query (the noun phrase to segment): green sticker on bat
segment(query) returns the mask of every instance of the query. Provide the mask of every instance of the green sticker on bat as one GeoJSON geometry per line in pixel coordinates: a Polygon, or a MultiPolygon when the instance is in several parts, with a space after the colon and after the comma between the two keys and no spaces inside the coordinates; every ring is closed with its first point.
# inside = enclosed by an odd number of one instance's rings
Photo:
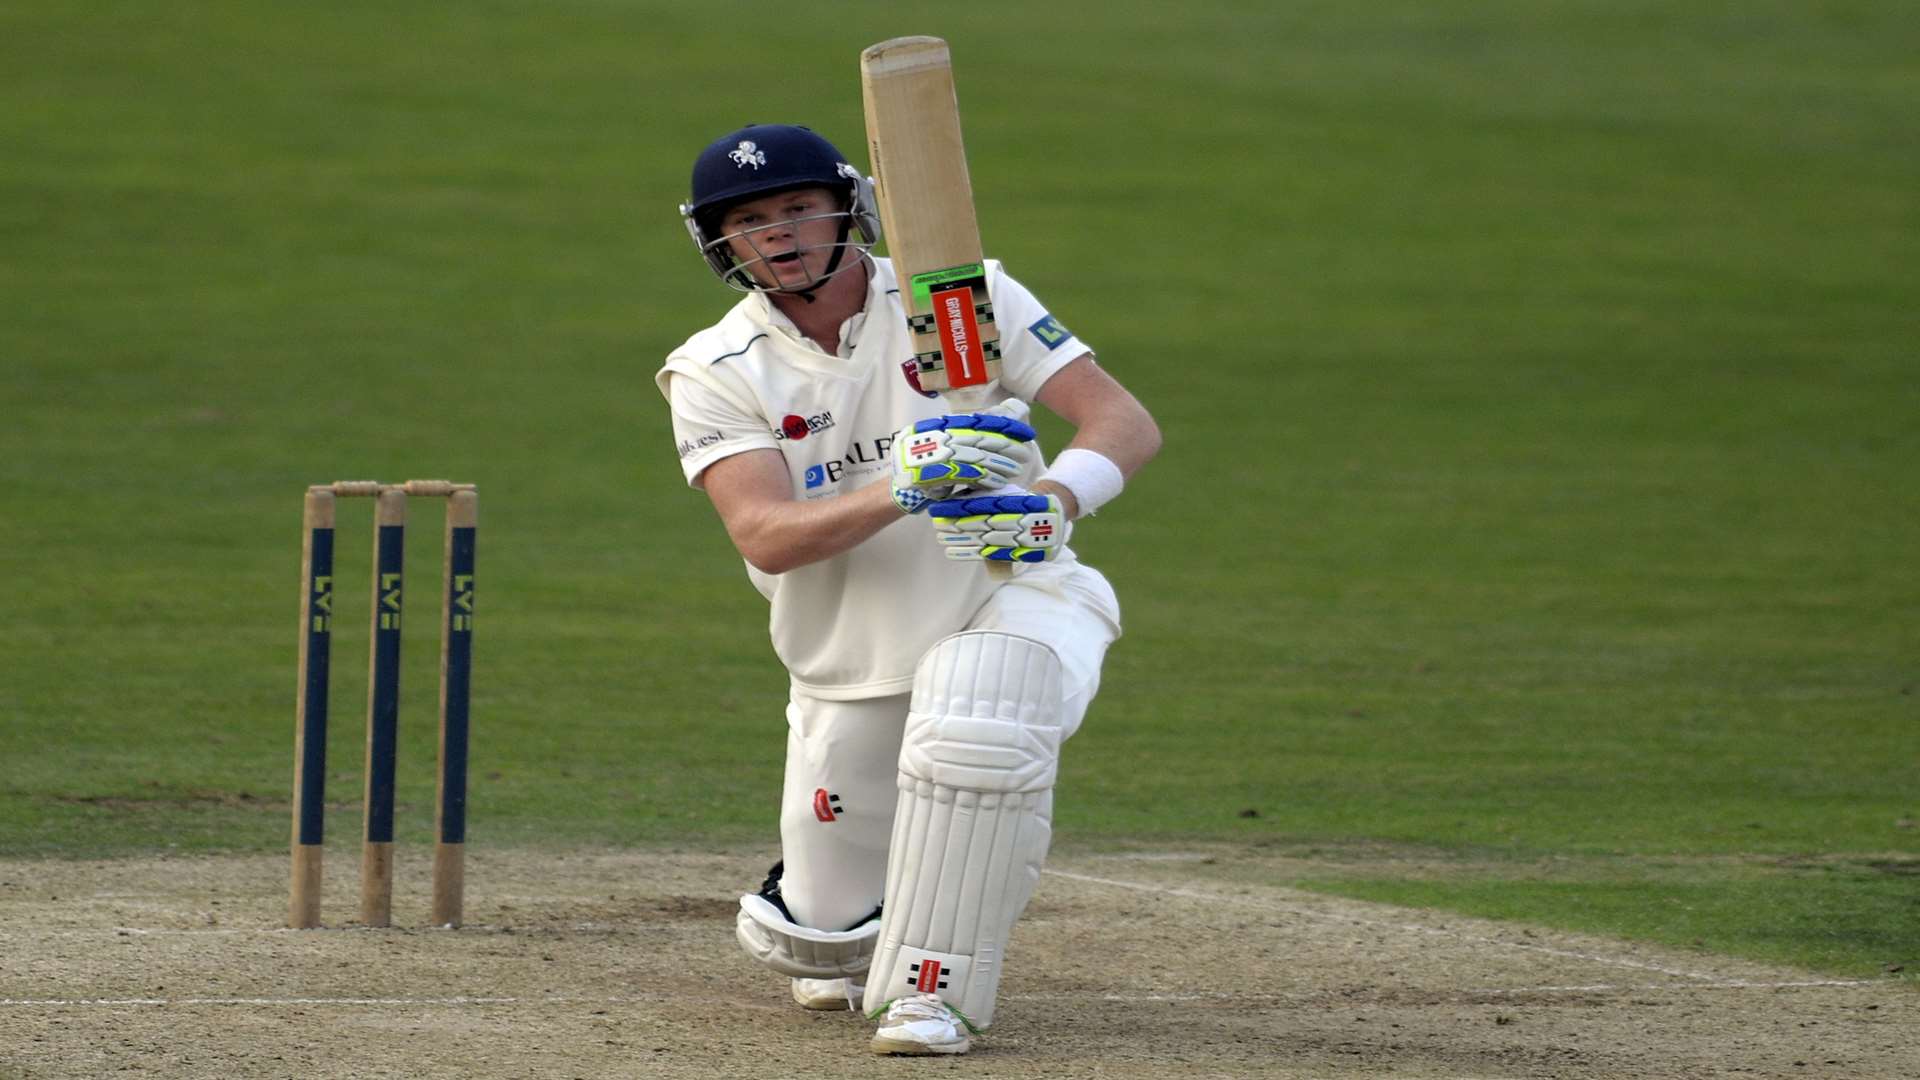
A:
{"type": "MultiPolygon", "coordinates": [[[[922,311],[930,304],[932,292],[939,287],[975,279],[984,279],[984,264],[976,263],[913,275],[910,279],[910,288],[922,311]]],[[[979,280],[980,284],[984,285],[984,280],[979,280]]]]}

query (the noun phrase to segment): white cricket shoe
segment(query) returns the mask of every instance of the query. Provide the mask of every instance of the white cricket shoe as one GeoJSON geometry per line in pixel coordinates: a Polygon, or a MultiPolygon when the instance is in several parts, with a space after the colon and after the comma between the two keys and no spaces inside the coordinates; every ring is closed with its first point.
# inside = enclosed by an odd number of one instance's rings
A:
{"type": "Polygon", "coordinates": [[[860,1001],[864,993],[864,985],[847,978],[828,979],[796,978],[791,979],[791,990],[794,1001],[806,1009],[820,1011],[858,1010],[860,1001]]]}
{"type": "Polygon", "coordinates": [[[898,999],[890,1003],[870,1044],[871,1051],[878,1054],[917,1055],[963,1054],[970,1050],[972,1025],[936,995],[920,994],[898,999]]]}

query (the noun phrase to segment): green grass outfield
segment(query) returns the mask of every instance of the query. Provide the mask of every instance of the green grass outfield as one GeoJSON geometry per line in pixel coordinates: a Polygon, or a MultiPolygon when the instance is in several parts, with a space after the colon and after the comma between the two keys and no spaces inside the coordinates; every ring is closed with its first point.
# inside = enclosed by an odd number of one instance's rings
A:
{"type": "MultiPolygon", "coordinates": [[[[1158,848],[1236,840],[1314,856],[1307,887],[1689,945],[1861,977],[1920,961],[1920,113],[1920,14],[1904,3],[1164,3],[774,6],[618,3],[81,3],[0,6],[0,853],[71,857],[281,847],[288,825],[301,488],[325,479],[446,476],[482,485],[472,841],[481,846],[771,845],[784,683],[763,638],[764,615],[705,500],[683,488],[651,375],[662,355],[731,302],[694,256],[675,214],[692,152],[735,123],[799,120],[859,149],[858,50],[881,37],[937,31],[953,41],[986,243],[1157,412],[1167,450],[1075,543],[1118,584],[1129,621],[1098,704],[1063,765],[1061,844],[1158,848]]],[[[346,850],[357,830],[367,507],[342,504],[331,839],[346,850]]],[[[402,840],[423,843],[431,814],[434,619],[413,617],[404,685],[402,840]]],[[[439,505],[419,500],[411,540],[414,611],[431,610],[439,505]]]]}

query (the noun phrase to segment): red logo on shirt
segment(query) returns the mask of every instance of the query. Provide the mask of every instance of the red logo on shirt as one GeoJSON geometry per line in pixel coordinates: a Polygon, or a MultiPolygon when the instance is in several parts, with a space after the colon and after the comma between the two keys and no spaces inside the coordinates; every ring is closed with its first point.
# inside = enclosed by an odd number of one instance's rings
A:
{"type": "Polygon", "coordinates": [[[774,432],[777,439],[790,440],[803,440],[810,434],[835,426],[835,419],[829,410],[817,414],[806,416],[791,414],[784,417],[774,432]]]}
{"type": "Polygon", "coordinates": [[[824,823],[830,823],[836,821],[840,810],[838,795],[830,794],[824,787],[816,790],[813,797],[813,807],[816,817],[824,823]]]}
{"type": "Polygon", "coordinates": [[[935,398],[939,394],[924,389],[919,379],[917,360],[909,359],[901,363],[902,372],[906,380],[914,391],[928,398],[935,398]]]}

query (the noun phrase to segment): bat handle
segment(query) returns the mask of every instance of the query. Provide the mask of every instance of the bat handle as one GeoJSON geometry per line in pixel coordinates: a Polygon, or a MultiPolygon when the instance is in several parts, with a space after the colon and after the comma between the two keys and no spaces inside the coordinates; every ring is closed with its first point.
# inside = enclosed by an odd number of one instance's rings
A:
{"type": "MultiPolygon", "coordinates": [[[[956,410],[970,412],[984,411],[992,406],[991,391],[998,384],[996,380],[978,386],[948,390],[946,396],[956,410]]],[[[985,561],[987,572],[996,582],[1012,579],[1015,567],[1011,562],[985,561]]]]}

